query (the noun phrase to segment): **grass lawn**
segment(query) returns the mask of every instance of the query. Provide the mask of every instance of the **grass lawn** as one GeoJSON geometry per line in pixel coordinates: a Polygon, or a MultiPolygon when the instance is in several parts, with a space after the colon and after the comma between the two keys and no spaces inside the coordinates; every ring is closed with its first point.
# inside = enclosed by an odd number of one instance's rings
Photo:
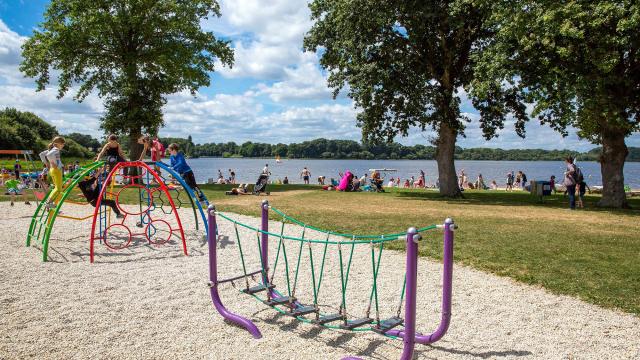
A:
{"type": "MultiPolygon", "coordinates": [[[[298,191],[277,192],[280,187],[271,185],[272,194],[268,199],[272,205],[305,222],[327,229],[358,233],[386,233],[443,222],[446,217],[452,217],[461,228],[456,234],[454,257],[457,262],[530,284],[540,285],[555,293],[571,295],[602,306],[615,307],[640,316],[640,211],[611,211],[594,209],[598,196],[588,196],[586,200],[587,210],[570,211],[562,195],[551,196],[542,205],[525,193],[519,192],[467,191],[462,200],[444,200],[434,192],[415,190],[397,190],[386,194],[313,191],[298,191]]],[[[226,196],[214,187],[205,187],[207,194],[219,209],[259,216],[259,199],[253,196],[226,196]]],[[[421,255],[439,258],[441,253],[441,233],[435,233],[420,245],[421,255]]],[[[640,199],[631,199],[631,206],[640,209],[640,199]]],[[[398,249],[404,248],[404,243],[398,242],[391,245],[398,249]]]]}
{"type": "MultiPolygon", "coordinates": [[[[300,185],[270,186],[271,196],[227,196],[223,193],[231,186],[217,185],[202,185],[203,190],[219,210],[259,216],[259,201],[266,198],[275,207],[303,221],[326,229],[357,233],[386,233],[402,231],[413,225],[418,227],[442,222],[447,217],[452,217],[461,229],[456,233],[455,262],[531,284],[539,285],[555,293],[576,296],[586,301],[640,315],[640,202],[640,198],[631,198],[630,203],[637,210],[625,211],[600,210],[594,207],[599,196],[586,196],[586,210],[568,211],[566,198],[561,195],[551,196],[541,203],[522,192],[466,191],[464,199],[456,200],[441,199],[436,192],[417,190],[395,190],[384,194],[366,193],[344,193],[320,191],[317,187],[300,185]]],[[[441,252],[441,232],[434,232],[420,244],[420,255],[438,258],[441,252]]],[[[390,245],[400,250],[405,246],[401,241],[390,245]]],[[[0,195],[0,200],[8,200],[8,196],[0,195]]]]}

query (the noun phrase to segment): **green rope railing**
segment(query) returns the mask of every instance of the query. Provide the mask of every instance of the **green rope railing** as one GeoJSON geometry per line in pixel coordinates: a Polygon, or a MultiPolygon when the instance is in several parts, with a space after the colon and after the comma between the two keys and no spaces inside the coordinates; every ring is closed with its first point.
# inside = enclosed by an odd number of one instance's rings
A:
{"type": "MultiPolygon", "coordinates": [[[[295,218],[289,216],[284,213],[276,208],[270,206],[271,210],[283,217],[283,219],[288,220],[296,224],[312,230],[331,235],[355,239],[374,239],[378,238],[385,239],[393,238],[392,240],[396,239],[400,236],[406,235],[405,232],[398,233],[394,233],[379,235],[359,235],[330,231],[318,228],[303,222],[295,218]]],[[[417,232],[422,232],[432,229],[436,226],[434,225],[418,229],[417,232]]],[[[368,243],[370,241],[361,241],[364,243],[368,243]]]]}
{"type": "MultiPolygon", "coordinates": [[[[401,237],[407,235],[404,233],[394,234],[378,235],[378,239],[366,240],[360,240],[356,241],[356,235],[351,235],[351,241],[328,240],[328,238],[324,240],[311,239],[307,239],[283,235],[281,239],[303,242],[307,242],[324,244],[326,243],[336,245],[341,244],[345,245],[356,244],[368,244],[372,243],[376,244],[386,242],[395,241],[401,239],[401,237]]],[[[272,233],[240,222],[231,218],[220,212],[216,212],[216,214],[224,219],[247,229],[269,235],[269,236],[280,237],[280,234],[272,233]]],[[[421,232],[429,230],[436,229],[436,225],[431,225],[417,230],[421,232]]],[[[346,237],[346,236],[335,234],[325,231],[319,231],[323,233],[333,235],[346,237]]],[[[308,229],[315,230],[310,228],[308,229]]]]}

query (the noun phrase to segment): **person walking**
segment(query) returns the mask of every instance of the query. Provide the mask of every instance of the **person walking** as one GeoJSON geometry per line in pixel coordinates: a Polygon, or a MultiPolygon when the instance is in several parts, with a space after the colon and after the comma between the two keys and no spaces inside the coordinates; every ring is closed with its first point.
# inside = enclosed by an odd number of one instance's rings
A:
{"type": "Polygon", "coordinates": [[[460,189],[463,189],[467,178],[466,174],[464,169],[462,169],[459,176],[458,184],[460,189]]]}
{"type": "Polygon", "coordinates": [[[525,190],[526,184],[528,180],[526,174],[522,171],[520,171],[521,185],[522,190],[525,190]]]}
{"type": "Polygon", "coordinates": [[[576,201],[575,197],[576,193],[576,187],[577,183],[576,179],[577,175],[577,169],[574,164],[574,160],[571,156],[567,156],[565,160],[566,165],[567,169],[564,173],[564,184],[566,188],[569,199],[569,206],[571,210],[575,210],[576,206],[576,201]]]}
{"type": "Polygon", "coordinates": [[[17,158],[14,165],[14,172],[15,178],[16,180],[20,180],[20,173],[22,169],[22,167],[19,160],[17,158]]]}
{"type": "Polygon", "coordinates": [[[309,184],[309,181],[311,174],[307,167],[304,167],[300,174],[300,175],[303,180],[304,184],[309,184]]]}
{"type": "Polygon", "coordinates": [[[512,191],[513,189],[514,175],[512,170],[511,172],[507,173],[507,176],[506,187],[505,191],[512,191]]]}

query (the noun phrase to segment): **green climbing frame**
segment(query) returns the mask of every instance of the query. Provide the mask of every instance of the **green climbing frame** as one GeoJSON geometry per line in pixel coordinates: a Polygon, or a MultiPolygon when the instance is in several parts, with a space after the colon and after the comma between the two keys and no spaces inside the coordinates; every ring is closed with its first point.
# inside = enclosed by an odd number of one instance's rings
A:
{"type": "Polygon", "coordinates": [[[27,236],[26,245],[28,247],[34,244],[42,245],[43,259],[46,262],[48,258],[48,249],[49,239],[56,219],[64,202],[70,195],[72,191],[81,180],[90,173],[104,165],[104,161],[98,161],[81,168],[65,176],[63,183],[63,190],[58,200],[55,208],[51,209],[47,208],[46,203],[52,189],[45,195],[45,200],[40,202],[32,218],[27,236]]]}

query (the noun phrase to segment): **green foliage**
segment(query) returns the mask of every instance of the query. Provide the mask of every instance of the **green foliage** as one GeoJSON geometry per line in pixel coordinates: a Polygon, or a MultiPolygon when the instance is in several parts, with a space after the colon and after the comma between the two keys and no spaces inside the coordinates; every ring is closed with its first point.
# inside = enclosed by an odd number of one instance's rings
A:
{"type": "Polygon", "coordinates": [[[75,142],[84,147],[96,151],[101,148],[102,144],[96,139],[89,135],[82,134],[78,133],[71,133],[66,135],[65,134],[65,138],[74,140],[75,142]]]}
{"type": "MultiPolygon", "coordinates": [[[[521,91],[527,102],[533,103],[533,114],[544,124],[548,124],[565,134],[568,126],[577,127],[579,136],[599,145],[607,132],[625,137],[640,129],[640,98],[637,93],[640,86],[640,59],[638,55],[640,40],[640,5],[633,1],[580,1],[524,0],[507,2],[494,15],[493,21],[503,24],[491,44],[483,53],[475,55],[480,64],[477,68],[479,74],[473,84],[472,91],[478,98],[490,101],[496,93],[521,91]]],[[[503,110],[504,102],[494,101],[489,104],[495,109],[503,110]]],[[[484,117],[489,109],[484,109],[480,103],[474,103],[484,117]]]]}
{"type": "Polygon", "coordinates": [[[52,0],[44,15],[44,21],[23,46],[23,60],[20,69],[26,76],[35,78],[38,90],[43,90],[50,82],[50,76],[54,69],[58,74],[58,96],[62,97],[75,85],[79,85],[73,99],[81,101],[94,90],[105,99],[106,113],[102,120],[102,127],[109,132],[130,135],[133,147],[136,137],[143,132],[156,133],[163,124],[161,107],[165,102],[165,95],[187,90],[194,94],[200,86],[208,86],[210,82],[209,73],[214,71],[216,57],[224,65],[231,66],[233,59],[233,52],[227,41],[217,40],[213,33],[202,31],[201,22],[211,16],[220,16],[220,8],[216,0],[194,0],[186,1],[164,0],[99,0],[95,1],[73,0],[52,0]]]}
{"type": "MultiPolygon", "coordinates": [[[[460,111],[460,99],[456,93],[459,87],[468,85],[474,76],[472,57],[483,49],[483,43],[495,32],[487,21],[494,6],[492,1],[430,1],[314,0],[310,6],[315,23],[305,39],[305,49],[315,51],[322,47],[321,65],[330,71],[329,84],[334,90],[334,96],[348,83],[348,94],[363,111],[358,116],[358,121],[363,130],[363,136],[371,140],[384,139],[392,141],[397,134],[406,136],[412,126],[437,129],[444,123],[456,133],[463,133],[465,118],[460,111]]],[[[488,138],[493,136],[495,124],[491,121],[484,121],[482,125],[488,138]]]]}
{"type": "MultiPolygon", "coordinates": [[[[12,108],[6,108],[0,111],[0,149],[7,149],[32,150],[36,154],[45,149],[50,142],[58,133],[55,127],[49,124],[31,112],[22,112],[12,108]]],[[[73,138],[66,137],[66,145],[63,151],[63,156],[83,157],[89,157],[93,155],[87,148],[73,140],[73,138]]]]}
{"type": "Polygon", "coordinates": [[[484,118],[488,114],[505,112],[509,99],[533,104],[531,115],[565,135],[569,127],[577,128],[580,137],[602,146],[600,158],[603,181],[603,196],[599,205],[609,207],[628,207],[624,193],[623,166],[628,153],[624,138],[640,130],[640,97],[637,92],[640,87],[640,6],[636,0],[604,0],[594,1],[520,0],[499,3],[492,19],[498,31],[481,54],[475,54],[477,76],[471,86],[475,106],[484,118]],[[515,93],[522,98],[510,99],[515,93]]]}
{"type": "Polygon", "coordinates": [[[168,137],[166,138],[159,138],[160,141],[167,149],[170,143],[175,143],[179,146],[181,151],[187,156],[199,156],[196,154],[194,154],[195,145],[192,141],[190,136],[188,139],[180,138],[168,137]]]}

